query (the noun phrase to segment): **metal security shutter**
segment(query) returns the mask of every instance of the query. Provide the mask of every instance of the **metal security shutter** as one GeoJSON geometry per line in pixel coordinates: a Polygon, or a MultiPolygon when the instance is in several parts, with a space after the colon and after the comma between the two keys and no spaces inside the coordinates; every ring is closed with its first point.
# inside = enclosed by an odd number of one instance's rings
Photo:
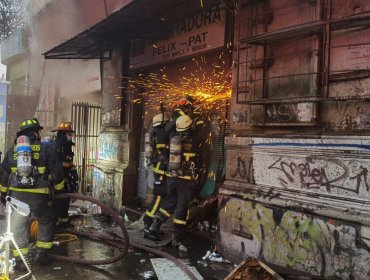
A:
{"type": "Polygon", "coordinates": [[[144,137],[153,117],[154,113],[153,103],[149,102],[148,97],[142,97],[143,109],[144,114],[142,118],[142,123],[141,125],[142,129],[140,135],[141,135],[140,140],[140,155],[138,185],[138,197],[143,199],[147,198],[148,188],[152,189],[152,179],[153,175],[151,171],[153,166],[147,167],[145,163],[144,142],[144,137]]]}
{"type": "Polygon", "coordinates": [[[210,117],[210,127],[211,137],[209,138],[210,144],[208,169],[206,173],[207,175],[206,179],[199,195],[200,198],[204,199],[215,194],[216,191],[225,174],[225,170],[226,154],[224,142],[225,136],[228,132],[228,127],[225,121],[227,118],[227,105],[220,109],[219,107],[220,111],[212,113],[210,117]]]}
{"type": "Polygon", "coordinates": [[[145,166],[145,161],[144,152],[140,152],[139,167],[138,189],[138,197],[141,198],[145,199],[147,195],[147,188],[148,184],[147,169],[145,166]]]}

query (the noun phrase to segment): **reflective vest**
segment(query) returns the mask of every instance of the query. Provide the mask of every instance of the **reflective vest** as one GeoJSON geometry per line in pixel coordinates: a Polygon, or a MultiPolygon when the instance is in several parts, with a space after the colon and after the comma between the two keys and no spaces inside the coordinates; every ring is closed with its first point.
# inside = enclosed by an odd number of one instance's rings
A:
{"type": "MultiPolygon", "coordinates": [[[[11,173],[9,181],[9,190],[14,191],[36,193],[48,194],[50,190],[51,183],[48,177],[49,173],[47,169],[47,160],[50,160],[56,161],[55,164],[55,170],[53,170],[54,175],[58,181],[55,185],[55,189],[60,189],[64,187],[63,180],[63,170],[58,165],[58,160],[56,156],[52,158],[47,159],[47,152],[46,151],[47,147],[44,143],[36,142],[31,144],[33,159],[33,164],[36,168],[37,172],[34,186],[26,186],[19,185],[19,181],[17,175],[17,146],[11,147],[6,155],[2,164],[2,167],[7,170],[11,173]]],[[[1,185],[1,191],[6,191],[6,186],[1,185]]]]}

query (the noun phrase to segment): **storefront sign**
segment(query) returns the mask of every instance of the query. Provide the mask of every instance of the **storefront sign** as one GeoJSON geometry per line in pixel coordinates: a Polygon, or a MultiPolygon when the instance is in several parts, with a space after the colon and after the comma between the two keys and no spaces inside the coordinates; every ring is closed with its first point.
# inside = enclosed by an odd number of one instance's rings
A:
{"type": "Polygon", "coordinates": [[[180,21],[173,24],[170,24],[161,30],[147,34],[146,39],[134,40],[131,43],[131,68],[139,68],[180,58],[222,47],[224,45],[225,31],[225,11],[220,5],[208,10],[203,10],[180,21]]]}

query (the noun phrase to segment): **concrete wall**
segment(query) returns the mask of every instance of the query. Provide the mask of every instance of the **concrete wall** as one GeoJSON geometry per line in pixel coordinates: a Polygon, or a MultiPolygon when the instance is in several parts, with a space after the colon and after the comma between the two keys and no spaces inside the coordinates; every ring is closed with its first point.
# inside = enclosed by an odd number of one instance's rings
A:
{"type": "Polygon", "coordinates": [[[219,210],[220,238],[224,253],[238,261],[248,256],[256,257],[270,263],[309,273],[318,276],[330,277],[337,276],[341,279],[368,279],[367,263],[370,259],[370,239],[369,186],[368,171],[370,167],[369,137],[322,137],[318,139],[297,139],[245,137],[231,137],[226,140],[228,145],[227,162],[227,179],[221,191],[222,197],[219,210]]]}

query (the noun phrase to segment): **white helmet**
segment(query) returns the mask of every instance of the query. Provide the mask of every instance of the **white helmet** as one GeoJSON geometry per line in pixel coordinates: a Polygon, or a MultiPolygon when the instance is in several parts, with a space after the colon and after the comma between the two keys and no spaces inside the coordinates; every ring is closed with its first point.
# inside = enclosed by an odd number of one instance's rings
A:
{"type": "Polygon", "coordinates": [[[188,130],[191,126],[193,122],[191,118],[187,115],[183,115],[179,117],[178,117],[176,121],[176,131],[181,132],[188,130]]]}
{"type": "Polygon", "coordinates": [[[153,127],[161,126],[160,125],[164,124],[167,120],[167,119],[164,114],[165,113],[161,113],[156,115],[153,117],[153,123],[152,121],[153,127]]]}

